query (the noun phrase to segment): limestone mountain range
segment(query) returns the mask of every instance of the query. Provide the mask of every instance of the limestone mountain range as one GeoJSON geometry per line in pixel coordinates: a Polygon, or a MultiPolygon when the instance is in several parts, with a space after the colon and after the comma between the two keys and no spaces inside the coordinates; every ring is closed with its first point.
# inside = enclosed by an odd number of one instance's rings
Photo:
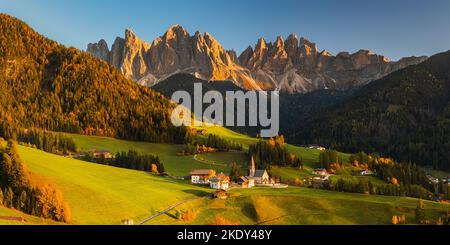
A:
{"type": "Polygon", "coordinates": [[[87,51],[93,55],[106,61],[121,71],[126,77],[146,86],[151,86],[177,73],[188,73],[205,80],[231,81],[243,88],[250,90],[279,90],[290,93],[303,93],[321,89],[336,89],[343,90],[358,86],[380,78],[396,70],[424,61],[428,57],[410,57],[394,62],[381,55],[373,54],[367,50],[361,50],[354,53],[342,52],[334,56],[325,50],[319,51],[316,45],[303,37],[299,38],[294,34],[289,35],[285,40],[279,36],[275,42],[267,42],[264,38],[260,38],[254,47],[250,46],[238,56],[234,50],[227,50],[212,36],[207,32],[203,34],[197,31],[194,35],[190,35],[181,25],[174,25],[168,29],[164,35],[157,38],[150,44],[140,38],[129,29],[125,30],[125,38],[117,37],[110,50],[105,40],[88,44],[87,51]]]}

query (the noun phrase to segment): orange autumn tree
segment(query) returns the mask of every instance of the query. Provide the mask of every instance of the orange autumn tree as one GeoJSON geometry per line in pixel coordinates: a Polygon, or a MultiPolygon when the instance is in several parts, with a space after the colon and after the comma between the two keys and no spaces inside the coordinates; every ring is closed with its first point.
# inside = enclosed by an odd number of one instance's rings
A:
{"type": "Polygon", "coordinates": [[[7,206],[14,208],[29,214],[62,222],[70,222],[70,211],[68,206],[64,201],[61,193],[56,188],[37,176],[31,175],[26,166],[25,162],[21,161],[17,152],[15,141],[9,141],[6,149],[0,149],[0,188],[6,191],[6,196],[7,206]]]}
{"type": "Polygon", "coordinates": [[[158,171],[158,166],[156,164],[152,164],[151,167],[151,171],[152,173],[156,173],[157,175],[158,171]]]}

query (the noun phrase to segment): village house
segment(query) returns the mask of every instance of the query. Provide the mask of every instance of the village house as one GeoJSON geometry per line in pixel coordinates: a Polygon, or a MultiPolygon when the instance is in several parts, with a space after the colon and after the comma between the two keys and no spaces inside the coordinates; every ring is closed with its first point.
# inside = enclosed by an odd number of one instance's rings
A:
{"type": "Polygon", "coordinates": [[[209,181],[210,181],[210,187],[214,189],[221,190],[225,190],[225,191],[229,189],[229,186],[230,182],[229,177],[222,173],[212,177],[209,181]]]}
{"type": "Polygon", "coordinates": [[[106,159],[110,159],[114,158],[114,155],[110,152],[106,150],[97,150],[93,152],[93,158],[97,159],[102,158],[106,159]]]}
{"type": "Polygon", "coordinates": [[[321,151],[325,151],[326,149],[327,148],[317,145],[309,145],[308,148],[311,149],[315,149],[321,151]]]}
{"type": "Polygon", "coordinates": [[[248,177],[242,176],[241,176],[238,181],[238,184],[241,185],[242,188],[251,188],[255,186],[255,182],[254,178],[247,176],[248,177]]]}
{"type": "Polygon", "coordinates": [[[209,169],[199,169],[191,171],[191,183],[194,184],[209,184],[211,175],[213,175],[214,171],[209,169]]]}
{"type": "Polygon", "coordinates": [[[374,172],[368,169],[364,169],[366,170],[359,171],[358,174],[358,175],[363,176],[373,176],[374,174],[374,172]]]}
{"type": "Polygon", "coordinates": [[[318,168],[313,170],[313,174],[321,176],[325,176],[329,174],[328,173],[326,169],[324,168],[318,168]]]}

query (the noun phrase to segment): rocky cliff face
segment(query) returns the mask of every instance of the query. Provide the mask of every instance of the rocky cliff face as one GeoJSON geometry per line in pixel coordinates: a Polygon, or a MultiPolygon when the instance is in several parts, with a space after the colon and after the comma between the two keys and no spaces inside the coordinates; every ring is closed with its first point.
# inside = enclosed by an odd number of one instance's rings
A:
{"type": "Polygon", "coordinates": [[[235,51],[225,50],[221,44],[208,33],[196,32],[192,37],[182,26],[174,25],[162,36],[154,40],[151,45],[140,39],[130,30],[126,30],[124,38],[117,37],[110,51],[104,40],[88,45],[87,51],[95,56],[108,62],[122,71],[125,76],[145,86],[150,86],[176,73],[189,73],[206,80],[229,80],[246,89],[253,90],[280,90],[291,93],[301,93],[328,88],[345,90],[354,86],[362,85],[409,65],[422,62],[427,57],[413,57],[405,58],[397,62],[391,62],[383,56],[374,54],[366,50],[361,50],[355,53],[342,52],[334,56],[327,51],[319,51],[316,44],[292,34],[285,39],[278,37],[276,41],[268,43],[265,39],[261,38],[254,47],[249,47],[238,56],[235,51]]]}
{"type": "Polygon", "coordinates": [[[266,87],[269,87],[292,93],[303,92],[326,88],[339,89],[344,90],[359,85],[363,85],[369,82],[380,78],[396,70],[401,69],[409,65],[420,63],[426,59],[426,57],[413,57],[405,58],[397,62],[391,62],[383,56],[374,54],[367,50],[361,50],[355,53],[342,52],[335,56],[332,55],[326,50],[319,52],[316,44],[311,42],[304,38],[298,39],[296,35],[292,34],[284,41],[280,36],[274,43],[268,43],[263,39],[259,39],[254,48],[250,47],[245,50],[239,57],[239,61],[242,66],[250,70],[251,74],[259,81],[266,83],[266,87]]]}

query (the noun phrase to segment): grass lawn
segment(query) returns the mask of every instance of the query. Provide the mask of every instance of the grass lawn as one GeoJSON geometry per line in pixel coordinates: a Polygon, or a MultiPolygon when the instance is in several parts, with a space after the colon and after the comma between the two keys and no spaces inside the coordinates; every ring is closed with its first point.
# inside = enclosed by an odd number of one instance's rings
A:
{"type": "Polygon", "coordinates": [[[249,160],[247,158],[245,153],[243,152],[218,152],[216,153],[210,153],[198,155],[199,159],[203,159],[209,161],[219,164],[230,166],[234,163],[240,164],[241,165],[246,166],[249,164],[249,160]]]}
{"type": "Polygon", "coordinates": [[[360,176],[342,175],[336,175],[334,176],[330,176],[330,179],[337,179],[341,178],[345,180],[350,180],[354,182],[355,183],[359,182],[359,180],[363,180],[370,181],[374,184],[387,184],[386,182],[373,176],[360,176]]]}
{"type": "Polygon", "coordinates": [[[310,171],[305,169],[303,170],[293,168],[285,167],[272,167],[271,171],[272,171],[273,176],[277,177],[281,177],[283,183],[287,181],[291,183],[295,182],[298,178],[298,180],[303,180],[303,179],[315,176],[310,171]]]}
{"type": "Polygon", "coordinates": [[[30,171],[44,177],[49,181],[55,184],[62,192],[71,209],[72,217],[71,223],[78,224],[120,224],[123,219],[132,219],[137,222],[152,214],[157,212],[176,202],[209,193],[212,190],[165,178],[157,177],[145,172],[131,170],[112,167],[77,160],[46,153],[38,150],[22,146],[17,146],[21,159],[25,161],[30,171]]]}
{"type": "MultiPolygon", "coordinates": [[[[304,188],[290,187],[286,189],[257,188],[251,189],[235,189],[230,192],[232,196],[225,200],[201,200],[181,206],[177,210],[194,210],[197,218],[187,223],[194,224],[216,224],[217,217],[225,218],[230,224],[261,224],[268,225],[289,224],[312,225],[359,225],[390,224],[392,215],[405,215],[407,222],[414,223],[415,216],[414,212],[418,199],[402,197],[374,196],[359,194],[335,192],[304,188]]],[[[435,219],[445,214],[450,205],[425,201],[425,206],[428,219],[435,219]]],[[[182,224],[186,222],[174,219],[171,214],[162,216],[151,222],[155,223],[182,224]]]]}
{"type": "MultiPolygon", "coordinates": [[[[178,156],[175,154],[182,149],[183,145],[163,144],[159,144],[143,142],[129,141],[105,137],[89,136],[74,134],[67,134],[73,138],[78,148],[82,150],[108,150],[112,152],[126,151],[132,149],[140,152],[159,156],[165,167],[166,171],[176,176],[184,176],[188,175],[192,169],[214,169],[218,172],[229,173],[231,163],[235,162],[242,166],[243,170],[247,168],[248,160],[243,152],[227,152],[213,153],[198,155],[198,161],[191,156],[178,156]]],[[[304,170],[297,170],[290,168],[274,168],[274,174],[281,177],[285,180],[293,181],[297,178],[303,178],[311,176],[311,170],[318,167],[319,150],[295,146],[286,144],[287,149],[302,158],[304,165],[304,170]]],[[[230,130],[226,128],[218,126],[206,126],[201,128],[206,129],[207,134],[214,134],[226,139],[243,144],[244,150],[248,149],[248,145],[256,143],[258,139],[253,138],[230,130]]],[[[340,153],[344,162],[348,161],[349,154],[340,153]]]]}
{"type": "Polygon", "coordinates": [[[205,129],[208,135],[209,134],[213,134],[232,141],[240,143],[243,146],[244,150],[247,150],[249,145],[255,144],[258,140],[258,139],[233,131],[224,127],[218,126],[212,126],[209,125],[205,126],[196,127],[194,128],[201,129],[205,129]]]}
{"type": "Polygon", "coordinates": [[[166,171],[175,176],[188,176],[192,169],[207,169],[212,168],[219,172],[229,172],[229,168],[227,166],[213,165],[194,160],[193,156],[179,156],[175,155],[184,147],[182,145],[166,144],[159,144],[143,142],[121,140],[107,137],[88,136],[75,134],[68,134],[74,140],[77,147],[84,151],[95,150],[108,150],[115,153],[132,149],[142,153],[151,154],[159,156],[164,165],[166,171]]]}
{"type": "MultiPolygon", "coordinates": [[[[412,198],[380,196],[335,192],[304,188],[290,187],[286,189],[257,188],[251,189],[234,189],[230,191],[231,197],[226,200],[203,199],[189,202],[178,207],[167,215],[163,215],[149,222],[149,224],[216,224],[218,217],[230,224],[389,224],[392,214],[405,214],[408,220],[412,222],[417,200],[412,198]],[[185,221],[174,218],[175,211],[193,210],[197,215],[191,220],[185,221]]],[[[171,205],[180,201],[208,194],[211,190],[203,187],[190,185],[184,182],[159,177],[143,172],[112,167],[90,163],[46,153],[38,150],[22,146],[18,146],[20,156],[27,164],[30,171],[57,185],[62,192],[71,209],[73,224],[120,224],[122,219],[133,219],[136,223],[145,218],[162,210],[171,205]]],[[[445,213],[450,205],[426,201],[426,210],[428,218],[436,218],[445,213]]],[[[0,213],[7,211],[0,209],[0,213]]]]}

